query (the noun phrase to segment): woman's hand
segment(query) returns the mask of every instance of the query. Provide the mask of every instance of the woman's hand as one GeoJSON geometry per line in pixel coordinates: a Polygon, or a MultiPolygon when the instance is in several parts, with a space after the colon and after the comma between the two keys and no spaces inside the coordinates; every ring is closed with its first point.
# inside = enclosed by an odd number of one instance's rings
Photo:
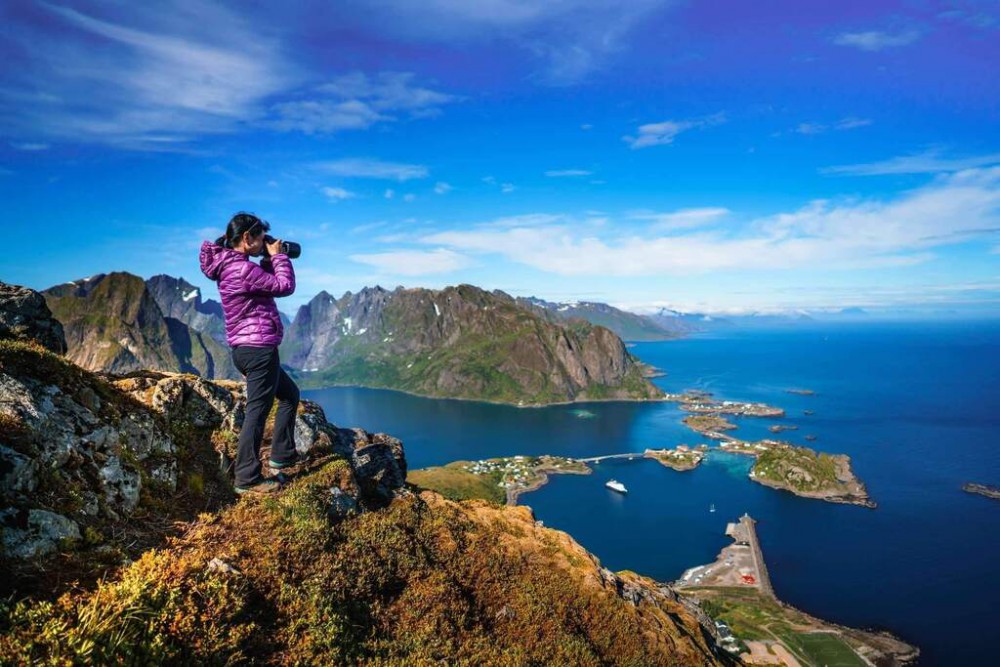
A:
{"type": "Polygon", "coordinates": [[[280,239],[276,239],[273,243],[267,244],[266,245],[268,253],[271,256],[281,253],[281,246],[282,242],[280,239]]]}

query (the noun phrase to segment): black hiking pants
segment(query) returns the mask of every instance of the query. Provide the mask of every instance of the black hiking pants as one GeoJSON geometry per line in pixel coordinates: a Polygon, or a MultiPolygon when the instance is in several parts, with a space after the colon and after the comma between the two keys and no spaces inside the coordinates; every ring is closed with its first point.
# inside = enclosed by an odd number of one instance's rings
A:
{"type": "Polygon", "coordinates": [[[235,482],[237,486],[250,486],[261,479],[260,449],[266,420],[276,397],[279,401],[274,426],[270,459],[276,462],[287,462],[295,458],[294,427],[299,399],[299,388],[280,366],[277,346],[261,347],[240,345],[232,349],[232,358],[235,366],[246,378],[247,401],[245,417],[239,437],[237,457],[235,464],[235,482]]]}

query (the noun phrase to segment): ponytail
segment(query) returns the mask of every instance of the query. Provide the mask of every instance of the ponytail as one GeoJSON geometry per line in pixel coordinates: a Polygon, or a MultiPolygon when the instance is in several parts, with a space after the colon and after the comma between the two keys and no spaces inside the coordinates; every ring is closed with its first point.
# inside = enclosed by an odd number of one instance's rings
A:
{"type": "Polygon", "coordinates": [[[269,223],[250,213],[243,212],[239,212],[233,215],[228,224],[226,233],[216,239],[215,244],[219,246],[232,249],[236,243],[240,240],[244,233],[251,232],[253,236],[257,236],[256,230],[259,229],[259,233],[263,233],[269,231],[270,227],[269,223]]]}

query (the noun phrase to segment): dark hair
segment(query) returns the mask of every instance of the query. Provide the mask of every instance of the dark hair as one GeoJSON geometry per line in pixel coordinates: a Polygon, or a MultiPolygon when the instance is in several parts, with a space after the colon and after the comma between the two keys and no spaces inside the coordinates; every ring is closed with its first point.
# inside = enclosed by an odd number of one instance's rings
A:
{"type": "Polygon", "coordinates": [[[250,213],[244,212],[237,212],[230,220],[227,227],[226,233],[214,241],[217,245],[229,248],[233,248],[234,244],[240,240],[244,233],[250,232],[252,236],[257,236],[254,232],[255,228],[259,228],[261,233],[269,231],[270,227],[269,223],[250,213]]]}

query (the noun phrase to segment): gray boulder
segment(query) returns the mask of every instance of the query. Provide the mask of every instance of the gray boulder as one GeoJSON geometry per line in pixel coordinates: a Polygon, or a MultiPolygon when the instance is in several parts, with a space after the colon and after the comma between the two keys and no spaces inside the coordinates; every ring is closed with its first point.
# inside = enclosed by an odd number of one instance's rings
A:
{"type": "Polygon", "coordinates": [[[67,346],[62,325],[52,315],[43,296],[36,291],[23,287],[0,282],[0,339],[8,339],[37,342],[49,350],[58,354],[66,354],[67,346]]]}

